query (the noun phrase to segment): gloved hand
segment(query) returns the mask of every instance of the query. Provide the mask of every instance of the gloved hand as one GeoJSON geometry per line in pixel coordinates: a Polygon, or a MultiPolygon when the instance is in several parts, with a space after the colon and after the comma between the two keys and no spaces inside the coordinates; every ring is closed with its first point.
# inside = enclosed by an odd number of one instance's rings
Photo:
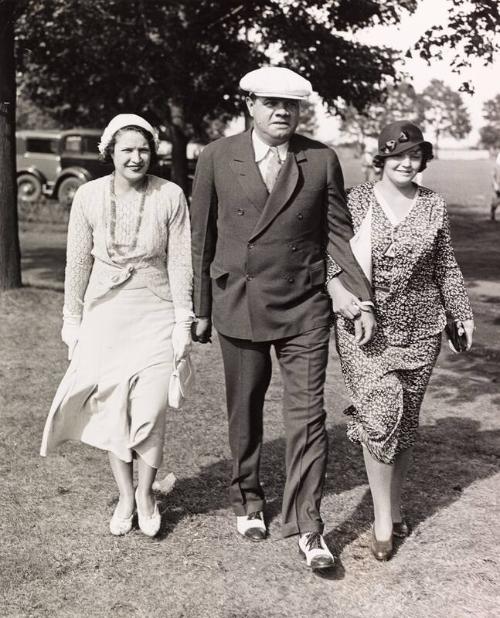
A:
{"type": "Polygon", "coordinates": [[[192,345],[191,330],[191,319],[190,319],[175,323],[172,333],[172,343],[175,361],[178,362],[184,358],[190,353],[192,345]]]}
{"type": "Polygon", "coordinates": [[[80,328],[81,320],[81,316],[63,316],[63,324],[61,332],[61,337],[63,342],[67,345],[68,349],[68,360],[72,359],[73,352],[77,342],[80,328]]]}

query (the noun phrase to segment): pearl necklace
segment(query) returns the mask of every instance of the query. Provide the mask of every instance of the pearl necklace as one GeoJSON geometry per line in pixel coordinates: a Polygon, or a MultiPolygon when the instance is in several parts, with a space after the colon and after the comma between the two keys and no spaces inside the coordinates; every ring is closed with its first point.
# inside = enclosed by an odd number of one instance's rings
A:
{"type": "Polygon", "coordinates": [[[114,185],[114,180],[115,176],[113,172],[110,178],[110,203],[111,207],[110,218],[110,226],[111,248],[114,253],[123,256],[134,251],[137,245],[138,240],[138,236],[142,222],[145,203],[145,198],[148,185],[148,178],[146,175],[143,184],[142,182],[139,210],[134,236],[131,244],[126,246],[125,251],[121,247],[123,246],[116,242],[116,197],[114,185]]]}

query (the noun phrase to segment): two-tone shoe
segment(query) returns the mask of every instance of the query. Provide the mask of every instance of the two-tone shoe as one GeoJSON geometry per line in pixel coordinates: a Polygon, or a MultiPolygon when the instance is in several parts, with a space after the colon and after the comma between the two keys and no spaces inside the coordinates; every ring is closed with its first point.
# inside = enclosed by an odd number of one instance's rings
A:
{"type": "Polygon", "coordinates": [[[267,530],[262,511],[257,511],[243,516],[237,516],[237,531],[246,538],[254,542],[264,541],[267,535],[267,530]]]}
{"type": "Polygon", "coordinates": [[[327,546],[322,535],[318,532],[309,532],[299,536],[299,550],[306,560],[307,566],[314,570],[327,569],[334,566],[334,558],[327,546]]]}

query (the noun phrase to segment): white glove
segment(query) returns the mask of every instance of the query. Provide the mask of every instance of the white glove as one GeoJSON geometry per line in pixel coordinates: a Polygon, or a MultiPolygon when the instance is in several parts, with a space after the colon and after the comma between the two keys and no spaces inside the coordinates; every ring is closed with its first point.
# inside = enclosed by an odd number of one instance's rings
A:
{"type": "Polygon", "coordinates": [[[68,349],[68,360],[72,359],[73,352],[77,342],[80,328],[81,320],[81,316],[64,316],[63,320],[63,324],[61,332],[61,337],[63,342],[67,345],[68,349]]]}
{"type": "Polygon", "coordinates": [[[190,353],[192,345],[191,330],[191,319],[175,323],[172,333],[172,343],[175,361],[178,362],[184,358],[190,353]]]}

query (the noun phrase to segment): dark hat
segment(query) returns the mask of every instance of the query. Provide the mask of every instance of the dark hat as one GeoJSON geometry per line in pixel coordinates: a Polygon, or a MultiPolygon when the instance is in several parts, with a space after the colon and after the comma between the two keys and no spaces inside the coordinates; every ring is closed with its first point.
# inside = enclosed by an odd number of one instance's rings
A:
{"type": "Polygon", "coordinates": [[[378,139],[378,150],[377,155],[381,157],[387,157],[397,155],[418,146],[424,146],[426,152],[432,155],[432,144],[424,139],[422,132],[418,126],[408,121],[396,121],[384,127],[381,132],[378,139]]]}

